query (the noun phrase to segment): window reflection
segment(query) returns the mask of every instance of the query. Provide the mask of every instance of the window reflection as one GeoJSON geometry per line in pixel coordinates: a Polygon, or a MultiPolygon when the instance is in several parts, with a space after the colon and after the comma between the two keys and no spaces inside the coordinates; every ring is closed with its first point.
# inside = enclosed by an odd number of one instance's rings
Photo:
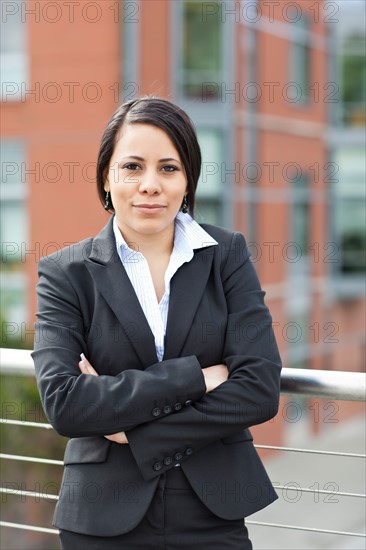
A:
{"type": "Polygon", "coordinates": [[[27,82],[27,66],[26,39],[26,23],[22,14],[24,10],[25,1],[17,0],[13,0],[10,14],[5,9],[0,20],[0,52],[1,80],[2,84],[1,89],[1,100],[5,101],[21,100],[22,87],[25,87],[27,82]]]}
{"type": "Polygon", "coordinates": [[[225,185],[225,173],[223,173],[223,153],[222,134],[220,130],[214,129],[202,129],[197,129],[198,140],[200,144],[202,156],[202,168],[197,190],[196,199],[196,215],[197,221],[222,225],[222,199],[223,185],[225,185]]]}
{"type": "MultiPolygon", "coordinates": [[[[220,86],[203,86],[204,83],[220,83],[222,79],[222,25],[219,14],[219,5],[217,10],[212,9],[212,13],[204,18],[203,13],[203,6],[201,2],[185,1],[183,9],[183,89],[184,95],[191,97],[197,97],[206,99],[215,99],[220,86]]],[[[218,2],[211,2],[212,6],[218,2]]]]}
{"type": "Polygon", "coordinates": [[[28,238],[26,199],[27,190],[25,183],[21,181],[21,168],[24,164],[24,148],[22,142],[14,140],[2,140],[1,145],[2,169],[2,176],[0,190],[1,199],[0,208],[0,225],[2,242],[0,262],[1,271],[0,294],[1,316],[2,323],[20,323],[27,317],[26,299],[25,251],[28,238]]]}
{"type": "Polygon", "coordinates": [[[296,93],[300,102],[304,102],[308,101],[309,95],[310,71],[310,54],[311,50],[310,45],[310,24],[307,18],[303,15],[298,21],[291,23],[293,32],[292,37],[292,43],[290,53],[290,81],[296,83],[298,91],[296,93]]]}

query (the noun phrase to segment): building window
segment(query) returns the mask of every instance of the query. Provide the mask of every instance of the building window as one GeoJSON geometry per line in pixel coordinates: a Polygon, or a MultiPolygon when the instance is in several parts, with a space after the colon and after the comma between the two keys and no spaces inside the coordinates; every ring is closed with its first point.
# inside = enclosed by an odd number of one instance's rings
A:
{"type": "Polygon", "coordinates": [[[307,102],[309,98],[310,70],[310,24],[308,19],[303,15],[299,20],[291,24],[293,28],[292,39],[290,50],[290,81],[296,85],[289,87],[288,95],[289,93],[288,101],[295,105],[299,103],[307,102]]]}
{"type": "Polygon", "coordinates": [[[365,35],[354,34],[345,37],[342,43],[341,64],[341,92],[343,111],[343,124],[347,126],[364,126],[366,122],[366,53],[365,35]]]}
{"type": "Polygon", "coordinates": [[[201,129],[196,130],[202,154],[202,167],[197,189],[195,215],[197,221],[221,225],[223,224],[222,201],[222,189],[223,185],[222,180],[225,175],[223,172],[223,160],[222,153],[223,149],[222,138],[222,131],[214,129],[201,129]]]}
{"type": "Polygon", "coordinates": [[[308,200],[306,196],[298,198],[300,199],[294,203],[293,208],[293,232],[294,242],[297,243],[299,251],[304,255],[308,249],[309,218],[309,204],[308,200]]]}
{"type": "Polygon", "coordinates": [[[285,253],[288,257],[286,258],[291,267],[291,272],[295,275],[308,273],[310,268],[309,253],[309,238],[310,204],[310,195],[309,178],[303,174],[300,177],[294,176],[292,183],[292,201],[290,241],[285,253]],[[290,242],[295,244],[291,247],[290,242]]]}
{"type": "Polygon", "coordinates": [[[283,339],[285,340],[287,348],[286,351],[286,364],[292,368],[299,368],[304,369],[309,368],[309,359],[311,355],[309,333],[311,334],[309,319],[309,307],[308,304],[306,308],[300,308],[290,313],[288,320],[281,330],[283,339]]]}
{"type": "Polygon", "coordinates": [[[1,318],[2,323],[6,322],[19,324],[26,319],[26,281],[24,259],[24,254],[28,237],[26,201],[27,191],[25,182],[22,182],[21,169],[25,157],[23,144],[19,141],[1,140],[2,172],[0,191],[1,200],[0,207],[0,225],[2,240],[0,263],[1,271],[1,318]]]}
{"type": "Polygon", "coordinates": [[[341,147],[337,150],[335,158],[339,169],[339,178],[336,184],[335,201],[335,226],[334,231],[340,250],[340,270],[344,275],[365,273],[366,267],[366,229],[365,225],[366,215],[366,195],[364,185],[366,173],[363,147],[341,147]]]}
{"type": "Polygon", "coordinates": [[[182,18],[183,24],[182,73],[181,88],[185,96],[193,98],[197,97],[208,100],[217,98],[222,80],[223,25],[220,15],[220,2],[210,2],[210,10],[201,2],[185,0],[182,7],[183,11],[182,18]]]}
{"type": "Polygon", "coordinates": [[[21,99],[22,87],[26,87],[28,70],[27,66],[26,25],[23,12],[25,5],[24,0],[14,0],[9,3],[9,10],[3,9],[0,24],[0,39],[1,51],[0,55],[1,77],[1,100],[6,102],[21,99]]]}

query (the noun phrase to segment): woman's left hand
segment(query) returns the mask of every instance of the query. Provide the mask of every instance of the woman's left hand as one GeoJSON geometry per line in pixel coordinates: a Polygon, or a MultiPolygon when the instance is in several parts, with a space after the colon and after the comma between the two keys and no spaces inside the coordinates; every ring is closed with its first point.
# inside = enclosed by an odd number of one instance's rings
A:
{"type": "MultiPolygon", "coordinates": [[[[85,374],[95,376],[99,376],[96,371],[86,358],[84,354],[81,354],[81,360],[78,365],[82,374],[85,374]]],[[[128,441],[124,431],[109,435],[105,435],[104,437],[114,442],[121,444],[128,444],[128,441]]]]}

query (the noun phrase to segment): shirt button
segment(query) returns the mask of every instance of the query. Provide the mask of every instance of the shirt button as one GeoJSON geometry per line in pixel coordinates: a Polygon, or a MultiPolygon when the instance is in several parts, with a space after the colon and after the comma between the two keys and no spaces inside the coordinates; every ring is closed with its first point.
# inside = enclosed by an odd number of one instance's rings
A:
{"type": "Polygon", "coordinates": [[[166,456],[163,461],[164,463],[164,465],[169,466],[172,462],[172,458],[170,456],[166,456]]]}
{"type": "Polygon", "coordinates": [[[178,402],[176,404],[175,402],[174,409],[177,411],[181,410],[183,406],[182,403],[178,402]]]}
{"type": "Polygon", "coordinates": [[[165,405],[163,409],[163,412],[166,414],[168,414],[172,412],[172,407],[169,405],[165,405]]]}
{"type": "Polygon", "coordinates": [[[162,463],[159,461],[155,463],[154,462],[153,469],[156,471],[158,471],[162,469],[162,463]]]}
{"type": "Polygon", "coordinates": [[[193,449],[191,448],[187,448],[185,451],[185,453],[187,456],[192,454],[193,453],[193,449]]]}
{"type": "Polygon", "coordinates": [[[188,399],[189,400],[186,400],[184,404],[186,405],[184,406],[188,406],[192,404],[192,400],[188,399]]]}
{"type": "Polygon", "coordinates": [[[161,409],[157,407],[152,410],[152,415],[155,416],[155,417],[160,415],[162,411],[161,410],[161,409]]]}
{"type": "Polygon", "coordinates": [[[183,457],[183,453],[182,453],[178,451],[178,453],[177,451],[174,455],[174,459],[178,461],[182,459],[183,457]]]}

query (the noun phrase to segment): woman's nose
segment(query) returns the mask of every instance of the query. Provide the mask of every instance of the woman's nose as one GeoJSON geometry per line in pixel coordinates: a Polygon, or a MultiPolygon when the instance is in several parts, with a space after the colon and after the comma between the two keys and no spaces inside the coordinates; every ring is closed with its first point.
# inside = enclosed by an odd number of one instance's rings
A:
{"type": "Polygon", "coordinates": [[[161,192],[161,186],[159,180],[159,179],[156,173],[148,173],[148,172],[144,174],[145,175],[141,178],[139,190],[143,193],[156,194],[161,192]]]}

